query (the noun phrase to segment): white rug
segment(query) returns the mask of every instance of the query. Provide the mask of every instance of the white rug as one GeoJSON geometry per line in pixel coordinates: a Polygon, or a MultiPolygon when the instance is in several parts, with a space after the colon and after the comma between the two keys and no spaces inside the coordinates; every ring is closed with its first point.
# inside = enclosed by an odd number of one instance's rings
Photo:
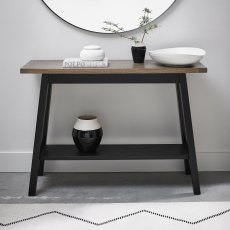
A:
{"type": "Polygon", "coordinates": [[[206,203],[202,202],[196,203],[124,203],[102,204],[15,204],[0,204],[0,229],[13,230],[195,230],[230,230],[230,202],[214,202],[206,203]]]}

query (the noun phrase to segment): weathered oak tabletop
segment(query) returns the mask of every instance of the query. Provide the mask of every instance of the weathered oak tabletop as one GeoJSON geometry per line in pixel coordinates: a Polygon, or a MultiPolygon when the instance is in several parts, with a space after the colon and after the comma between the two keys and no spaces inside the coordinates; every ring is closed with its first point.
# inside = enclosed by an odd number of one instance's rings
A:
{"type": "Polygon", "coordinates": [[[207,73],[207,68],[203,64],[199,63],[193,66],[185,67],[172,67],[162,66],[157,64],[150,60],[146,60],[144,64],[136,64],[131,60],[113,60],[109,61],[109,67],[104,68],[63,68],[62,65],[63,60],[31,60],[24,66],[20,69],[20,73],[25,74],[169,74],[184,73],[182,74],[191,73],[207,73]]]}

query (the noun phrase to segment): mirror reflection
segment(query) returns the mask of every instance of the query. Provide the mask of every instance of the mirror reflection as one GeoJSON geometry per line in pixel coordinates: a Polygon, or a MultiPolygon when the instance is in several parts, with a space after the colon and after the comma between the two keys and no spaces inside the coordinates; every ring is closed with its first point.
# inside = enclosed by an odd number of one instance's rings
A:
{"type": "Polygon", "coordinates": [[[114,1],[108,0],[42,0],[54,13],[67,22],[79,28],[94,32],[105,33],[102,29],[103,25],[103,21],[107,20],[122,24],[126,32],[127,31],[132,30],[138,28],[138,18],[140,17],[142,10],[146,7],[152,10],[151,19],[154,20],[166,11],[176,0],[112,0],[114,1]]]}

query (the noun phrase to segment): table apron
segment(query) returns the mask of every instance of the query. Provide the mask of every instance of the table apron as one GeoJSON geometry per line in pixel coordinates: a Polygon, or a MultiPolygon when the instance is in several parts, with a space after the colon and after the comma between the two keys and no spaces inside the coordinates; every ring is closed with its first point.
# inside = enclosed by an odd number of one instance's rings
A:
{"type": "Polygon", "coordinates": [[[126,84],[155,83],[167,83],[165,84],[174,83],[179,83],[180,76],[185,78],[186,74],[182,74],[178,73],[180,74],[43,74],[42,77],[48,77],[48,79],[49,83],[54,84],[121,84],[128,83],[126,84]]]}

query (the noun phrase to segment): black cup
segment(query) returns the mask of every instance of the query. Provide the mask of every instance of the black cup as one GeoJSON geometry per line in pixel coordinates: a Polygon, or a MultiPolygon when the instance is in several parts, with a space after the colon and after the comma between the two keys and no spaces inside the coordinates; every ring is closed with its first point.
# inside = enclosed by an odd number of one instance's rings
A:
{"type": "Polygon", "coordinates": [[[133,46],[131,47],[132,55],[134,63],[144,63],[146,51],[146,46],[136,47],[137,46],[133,46]]]}

